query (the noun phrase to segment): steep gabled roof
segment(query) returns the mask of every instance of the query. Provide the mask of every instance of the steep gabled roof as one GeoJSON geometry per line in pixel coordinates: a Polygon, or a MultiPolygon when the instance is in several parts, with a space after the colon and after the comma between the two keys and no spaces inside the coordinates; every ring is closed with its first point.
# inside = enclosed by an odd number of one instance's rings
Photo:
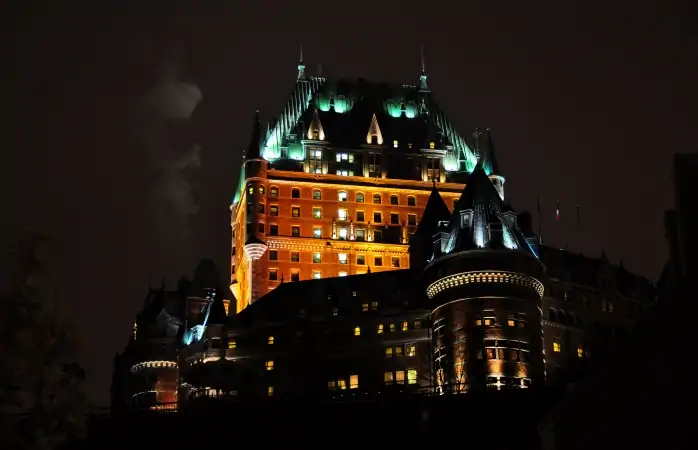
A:
{"type": "Polygon", "coordinates": [[[443,253],[451,253],[481,248],[504,249],[517,250],[532,254],[537,257],[527,242],[521,230],[516,222],[516,215],[510,207],[504,204],[482,166],[481,160],[471,174],[465,188],[456,204],[447,229],[449,237],[443,253]],[[491,232],[501,230],[501,240],[494,239],[491,232]]]}
{"type": "Polygon", "coordinates": [[[428,199],[421,219],[415,232],[415,235],[424,235],[430,238],[435,234],[439,222],[449,220],[451,213],[435,186],[428,199]]]}
{"type": "Polygon", "coordinates": [[[366,133],[375,114],[385,144],[402,149],[422,149],[425,142],[438,142],[441,150],[448,146],[458,157],[460,171],[471,171],[477,159],[466,142],[436,103],[431,93],[413,85],[374,83],[363,80],[331,80],[321,77],[306,77],[298,81],[282,113],[272,123],[265,136],[261,137],[260,146],[263,157],[270,160],[281,158],[281,149],[305,138],[316,109],[326,140],[335,146],[357,147],[366,144],[366,133]]]}

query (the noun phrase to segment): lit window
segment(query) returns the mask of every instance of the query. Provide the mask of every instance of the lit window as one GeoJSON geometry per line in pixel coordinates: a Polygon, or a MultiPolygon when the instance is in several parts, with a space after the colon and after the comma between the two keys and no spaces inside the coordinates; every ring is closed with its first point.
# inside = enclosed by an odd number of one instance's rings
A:
{"type": "Polygon", "coordinates": [[[316,238],[321,238],[322,236],[322,227],[313,227],[313,237],[316,238]]]}
{"type": "Polygon", "coordinates": [[[341,390],[346,390],[346,380],[344,379],[338,379],[337,382],[337,388],[341,390]]]}
{"type": "Polygon", "coordinates": [[[484,321],[484,325],[487,326],[492,326],[493,322],[493,319],[489,318],[485,318],[484,321]]]}
{"type": "Polygon", "coordinates": [[[381,204],[381,194],[374,194],[373,197],[373,203],[376,204],[381,204]]]}
{"type": "Polygon", "coordinates": [[[313,193],[313,199],[316,200],[321,200],[322,194],[320,190],[314,190],[313,193]]]}
{"type": "Polygon", "coordinates": [[[274,343],[274,336],[269,336],[268,339],[268,345],[273,345],[274,343]]]}
{"type": "Polygon", "coordinates": [[[362,303],[362,310],[363,312],[367,312],[369,310],[369,306],[368,303],[364,303],[363,305],[362,303]]]}
{"type": "Polygon", "coordinates": [[[291,232],[292,230],[292,236],[295,237],[300,237],[300,226],[292,226],[291,232]]]}
{"type": "Polygon", "coordinates": [[[264,186],[260,186],[259,189],[259,193],[263,195],[264,195],[265,191],[265,190],[264,186]]]}
{"type": "Polygon", "coordinates": [[[317,167],[314,169],[314,173],[317,174],[322,174],[322,168],[318,167],[317,167]]]}
{"type": "Polygon", "coordinates": [[[393,383],[393,373],[391,372],[385,372],[384,375],[384,383],[387,385],[389,385],[393,383]]]}
{"type": "Polygon", "coordinates": [[[408,331],[408,323],[407,321],[403,321],[401,324],[401,330],[404,331],[408,331]]]}
{"type": "Polygon", "coordinates": [[[399,268],[400,266],[400,258],[398,257],[392,257],[391,260],[391,264],[393,268],[399,268]]]}
{"type": "Polygon", "coordinates": [[[279,214],[279,212],[278,205],[271,205],[270,208],[270,215],[273,216],[278,216],[279,214]]]}
{"type": "Polygon", "coordinates": [[[393,141],[393,146],[394,148],[398,148],[398,141],[396,140],[393,141]]]}
{"type": "Polygon", "coordinates": [[[579,358],[582,358],[584,355],[584,351],[582,347],[578,347],[577,352],[579,358]]]}
{"type": "Polygon", "coordinates": [[[359,386],[359,376],[357,375],[350,375],[350,389],[357,389],[359,386]]]}
{"type": "Polygon", "coordinates": [[[399,347],[395,347],[395,356],[401,357],[402,355],[403,357],[403,347],[401,346],[397,346],[399,347]]]}
{"type": "Polygon", "coordinates": [[[407,344],[406,347],[406,356],[415,356],[416,354],[416,345],[414,344],[407,344]]]}
{"type": "Polygon", "coordinates": [[[334,391],[336,388],[336,382],[334,381],[328,381],[328,390],[334,391]]]}
{"type": "Polygon", "coordinates": [[[338,219],[343,221],[347,220],[348,215],[347,211],[348,210],[344,208],[340,208],[338,211],[338,219]]]}
{"type": "Polygon", "coordinates": [[[274,391],[274,387],[273,386],[269,386],[267,392],[268,392],[268,396],[273,396],[274,391]]]}
{"type": "Polygon", "coordinates": [[[278,197],[278,188],[276,187],[271,187],[270,190],[270,196],[273,197],[278,197]]]}
{"type": "Polygon", "coordinates": [[[417,370],[415,369],[409,369],[407,370],[408,384],[417,384],[417,370]]]}
{"type": "Polygon", "coordinates": [[[384,328],[383,324],[378,324],[377,327],[377,334],[382,334],[384,330],[384,328]]]}
{"type": "Polygon", "coordinates": [[[373,301],[371,305],[371,309],[374,311],[376,311],[378,308],[379,303],[377,301],[373,301]]]}
{"type": "Polygon", "coordinates": [[[429,148],[432,149],[436,148],[435,147],[435,143],[434,142],[430,142],[429,144],[429,148]]]}
{"type": "Polygon", "coordinates": [[[560,352],[561,350],[561,345],[559,340],[554,340],[553,343],[553,351],[556,352],[560,352]]]}
{"type": "Polygon", "coordinates": [[[348,228],[344,227],[341,227],[339,230],[339,239],[342,240],[347,240],[348,236],[348,228]]]}
{"type": "Polygon", "coordinates": [[[414,329],[417,330],[421,329],[422,324],[420,320],[416,320],[415,322],[414,320],[414,329]]]}
{"type": "Polygon", "coordinates": [[[312,276],[313,279],[321,279],[321,272],[319,271],[313,271],[312,276]]]}
{"type": "Polygon", "coordinates": [[[317,252],[318,253],[313,253],[313,263],[321,263],[321,253],[317,252]]]}
{"type": "Polygon", "coordinates": [[[360,336],[360,327],[358,326],[357,325],[354,329],[354,336],[360,336]]]}
{"type": "Polygon", "coordinates": [[[339,191],[338,196],[338,200],[341,201],[347,201],[347,192],[345,191],[339,191]]]}
{"type": "Polygon", "coordinates": [[[254,187],[252,186],[250,186],[248,190],[249,195],[253,195],[254,193],[254,187]]]}
{"type": "Polygon", "coordinates": [[[340,253],[338,254],[338,258],[339,264],[340,264],[344,265],[348,263],[348,257],[346,253],[340,253]]]}
{"type": "Polygon", "coordinates": [[[320,150],[313,150],[311,154],[313,155],[315,159],[322,159],[322,151],[320,150]]]}
{"type": "Polygon", "coordinates": [[[348,272],[344,271],[340,271],[339,273],[338,271],[338,276],[340,277],[344,277],[348,276],[348,272]]]}
{"type": "Polygon", "coordinates": [[[319,207],[314,207],[313,210],[313,218],[318,219],[322,218],[322,209],[319,207]]]}
{"type": "Polygon", "coordinates": [[[515,320],[513,318],[509,318],[507,321],[507,325],[510,327],[515,327],[515,320]]]}
{"type": "Polygon", "coordinates": [[[357,193],[355,199],[357,203],[364,203],[364,194],[362,193],[357,193]]]}
{"type": "Polygon", "coordinates": [[[232,339],[228,341],[228,348],[231,349],[235,349],[236,347],[236,340],[234,339],[232,339]]]}
{"type": "Polygon", "coordinates": [[[265,366],[267,371],[270,371],[274,369],[274,362],[271,360],[267,361],[266,360],[265,366]]]}
{"type": "Polygon", "coordinates": [[[390,332],[395,332],[396,330],[396,325],[393,323],[391,323],[390,326],[390,332]]]}
{"type": "Polygon", "coordinates": [[[405,380],[405,372],[403,371],[398,371],[395,373],[396,377],[395,378],[396,384],[404,384],[405,380]]]}
{"type": "Polygon", "coordinates": [[[385,357],[388,358],[392,358],[393,354],[393,348],[391,347],[386,347],[385,350],[385,357]]]}
{"type": "Polygon", "coordinates": [[[292,207],[292,217],[300,217],[300,207],[292,207]]]}

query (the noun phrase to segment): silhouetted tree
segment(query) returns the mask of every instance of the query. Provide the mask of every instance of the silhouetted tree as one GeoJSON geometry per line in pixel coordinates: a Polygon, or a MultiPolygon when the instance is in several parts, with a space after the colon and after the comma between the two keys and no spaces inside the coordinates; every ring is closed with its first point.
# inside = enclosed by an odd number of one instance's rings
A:
{"type": "Polygon", "coordinates": [[[7,288],[0,295],[0,418],[0,448],[13,449],[54,449],[69,439],[84,436],[87,412],[87,404],[83,389],[84,372],[77,363],[77,351],[71,328],[56,299],[43,286],[43,268],[37,254],[38,246],[46,239],[36,235],[30,235],[21,239],[13,248],[14,267],[7,288]]]}

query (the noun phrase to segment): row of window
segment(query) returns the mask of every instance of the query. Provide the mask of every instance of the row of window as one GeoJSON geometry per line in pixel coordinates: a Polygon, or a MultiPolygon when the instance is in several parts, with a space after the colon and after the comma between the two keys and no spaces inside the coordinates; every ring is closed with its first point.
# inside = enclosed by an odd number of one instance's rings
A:
{"type": "MultiPolygon", "coordinates": [[[[553,339],[553,352],[556,353],[561,353],[562,351],[561,340],[559,339],[553,339]]],[[[589,355],[588,352],[586,352],[582,346],[577,346],[577,357],[582,358],[589,355]]]]}
{"type": "MultiPolygon", "coordinates": [[[[350,262],[350,255],[346,253],[337,253],[337,263],[341,265],[348,265],[350,262]]],[[[400,256],[390,256],[390,266],[394,268],[400,268],[400,256]]],[[[355,255],[355,265],[366,265],[366,255],[360,254],[355,255]]],[[[314,252],[312,255],[312,262],[315,264],[321,264],[323,259],[321,252],[314,252]]],[[[384,258],[383,256],[374,256],[373,259],[374,266],[381,267],[383,266],[384,258]]],[[[278,261],[278,250],[271,250],[269,253],[269,261],[278,261]]],[[[291,262],[300,262],[300,252],[291,252],[291,262]]]]}
{"type": "Polygon", "coordinates": [[[410,357],[416,356],[416,344],[410,343],[409,344],[394,346],[386,347],[384,351],[386,358],[399,357],[405,356],[410,357]]]}
{"type": "MultiPolygon", "coordinates": [[[[362,242],[366,241],[383,242],[383,230],[377,229],[373,229],[372,234],[367,233],[367,230],[363,228],[355,228],[353,237],[351,234],[351,229],[345,226],[337,228],[337,235],[331,237],[332,239],[347,240],[354,240],[362,242]]],[[[312,238],[329,238],[329,236],[323,236],[323,226],[313,226],[312,238]]],[[[305,236],[301,236],[301,225],[291,225],[291,237],[307,237],[305,236]]],[[[279,224],[270,224],[268,235],[273,236],[279,236],[279,224]]],[[[258,233],[265,233],[265,225],[263,222],[258,224],[258,233]]]]}
{"type": "MultiPolygon", "coordinates": [[[[358,203],[365,203],[365,193],[357,192],[354,196],[354,201],[358,203]]],[[[382,194],[378,193],[372,194],[372,200],[373,204],[382,204],[382,194]]],[[[291,193],[291,198],[301,199],[301,188],[292,188],[291,193]]],[[[339,191],[336,198],[340,201],[348,201],[348,195],[347,191],[339,191]]],[[[393,193],[389,198],[389,205],[399,205],[399,196],[393,193]]],[[[312,197],[313,200],[322,200],[322,190],[317,189],[313,190],[312,197]]],[[[279,188],[275,186],[271,186],[269,193],[269,197],[279,197],[279,188]]],[[[413,196],[407,196],[407,206],[416,206],[416,198],[413,196]]],[[[254,194],[254,187],[250,185],[248,188],[250,196],[254,194]]],[[[260,186],[258,191],[263,196],[265,192],[264,186],[260,186]]]]}
{"type": "MultiPolygon", "coordinates": [[[[344,221],[350,220],[349,211],[345,208],[338,208],[336,216],[337,220],[344,221]]],[[[323,207],[314,206],[312,209],[312,219],[323,219],[323,207]]],[[[396,225],[400,225],[400,213],[393,212],[389,213],[390,220],[390,224],[396,225]]],[[[407,225],[412,226],[417,226],[417,214],[407,214],[407,225]]],[[[383,223],[383,213],[379,211],[374,211],[372,217],[374,223],[383,223]]],[[[291,217],[296,218],[301,218],[301,206],[292,206],[291,211],[291,217]]],[[[279,205],[270,205],[269,212],[270,217],[279,217],[279,205]]],[[[357,222],[366,222],[366,215],[365,211],[357,211],[354,220],[357,222]]],[[[258,205],[258,213],[264,214],[265,210],[265,206],[263,203],[258,205]]]]}

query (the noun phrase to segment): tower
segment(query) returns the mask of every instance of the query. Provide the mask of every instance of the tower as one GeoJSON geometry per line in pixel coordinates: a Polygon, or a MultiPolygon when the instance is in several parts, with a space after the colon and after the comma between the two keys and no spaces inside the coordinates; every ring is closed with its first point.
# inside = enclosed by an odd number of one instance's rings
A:
{"type": "Polygon", "coordinates": [[[544,379],[544,362],[541,321],[541,302],[544,292],[545,272],[544,267],[528,244],[517,223],[517,215],[505,205],[483,166],[481,158],[458,201],[448,222],[442,222],[435,235],[432,260],[424,270],[427,294],[432,307],[434,360],[437,389],[442,393],[459,393],[473,390],[527,387],[544,379]]]}
{"type": "MultiPolygon", "coordinates": [[[[423,60],[421,75],[415,84],[378,83],[365,80],[331,79],[307,74],[302,51],[294,87],[281,114],[268,123],[264,134],[257,115],[241,171],[240,180],[230,208],[232,232],[230,287],[238,302],[236,311],[240,311],[279,285],[282,279],[287,282],[362,274],[408,268],[412,265],[409,247],[429,204],[432,216],[445,221],[477,161],[475,153],[435,101],[429,88],[423,60]]],[[[423,265],[432,247],[433,221],[419,233],[419,249],[425,249],[423,265]]]]}

